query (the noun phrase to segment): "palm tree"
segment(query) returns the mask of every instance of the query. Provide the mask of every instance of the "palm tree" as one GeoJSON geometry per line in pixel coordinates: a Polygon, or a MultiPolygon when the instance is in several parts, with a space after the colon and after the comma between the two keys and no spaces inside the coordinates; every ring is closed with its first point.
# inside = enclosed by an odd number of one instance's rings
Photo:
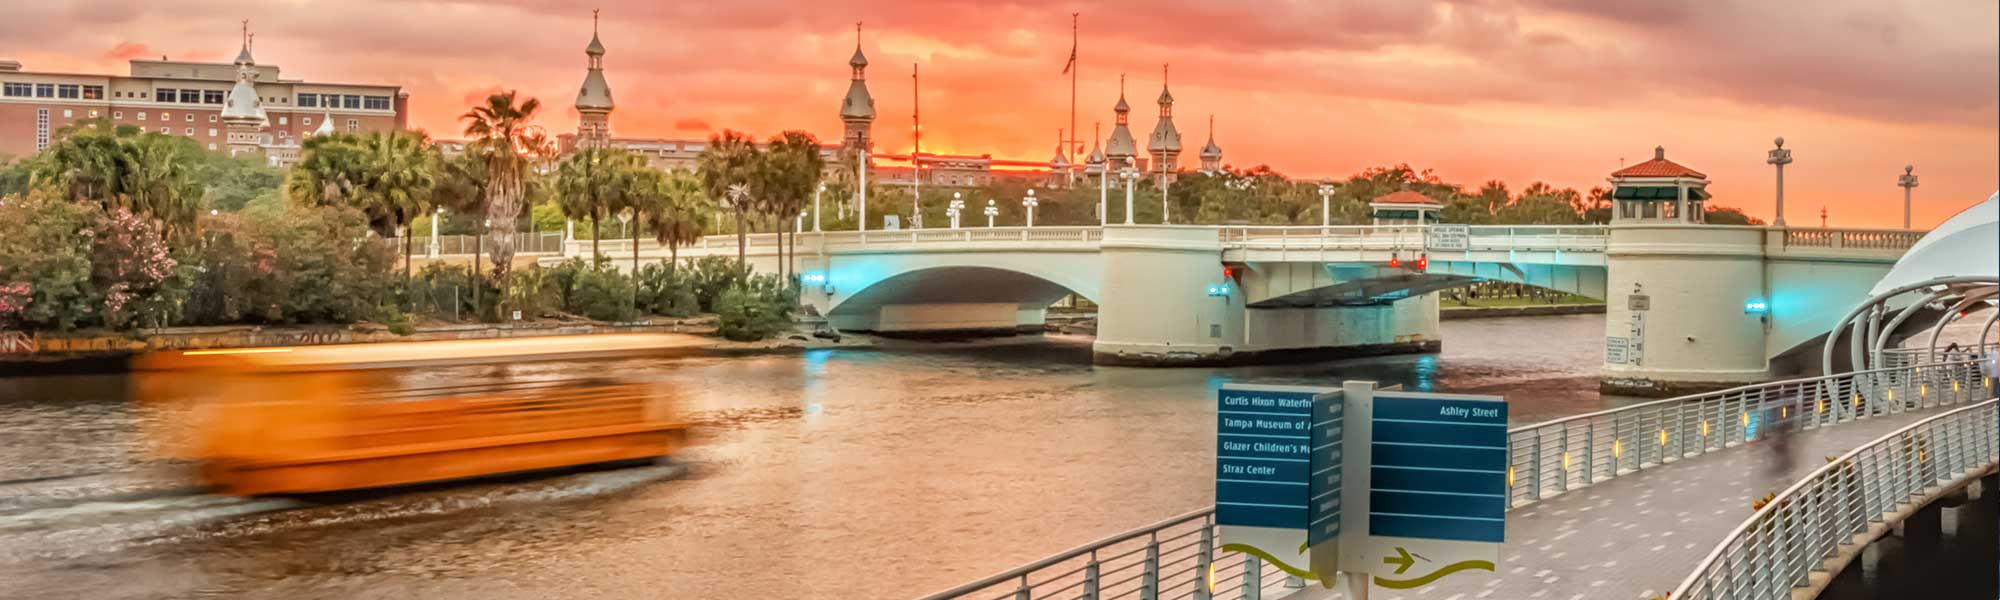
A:
{"type": "Polygon", "coordinates": [[[789,271],[789,261],[785,260],[783,222],[790,219],[802,210],[820,181],[825,164],[818,141],[811,134],[800,131],[788,131],[770,140],[755,182],[756,196],[760,201],[762,210],[776,221],[780,244],[780,276],[784,276],[789,271]]]}
{"type": "Polygon", "coordinates": [[[641,158],[626,151],[613,149],[587,148],[573,154],[558,166],[556,178],[557,204],[567,218],[589,219],[591,225],[593,261],[601,256],[599,241],[601,219],[632,204],[632,196],[636,190],[634,169],[648,169],[641,158]]]}
{"type": "Polygon", "coordinates": [[[510,90],[489,95],[484,104],[476,106],[460,117],[467,123],[463,134],[475,140],[466,150],[483,162],[485,222],[504,225],[496,232],[488,232],[493,238],[492,260],[495,283],[504,289],[514,253],[515,222],[521,213],[535,156],[545,153],[546,140],[530,123],[540,108],[540,102],[533,98],[518,101],[518,92],[510,90]]]}
{"type": "Polygon", "coordinates": [[[194,221],[201,195],[200,185],[195,181],[193,169],[201,158],[190,140],[159,134],[147,134],[126,142],[118,188],[120,193],[118,203],[135,213],[147,215],[162,225],[169,234],[186,234],[194,221]]]}
{"type": "Polygon", "coordinates": [[[711,137],[708,144],[697,158],[698,171],[704,191],[719,204],[725,204],[734,212],[738,242],[739,267],[746,263],[746,238],[743,220],[752,200],[749,186],[756,177],[760,161],[760,152],[749,138],[740,132],[725,130],[718,135],[711,137]]]}
{"type": "Polygon", "coordinates": [[[702,223],[706,220],[709,205],[702,201],[705,197],[699,178],[689,173],[676,171],[665,174],[660,184],[657,200],[644,215],[645,221],[650,224],[658,242],[668,247],[670,252],[669,270],[674,269],[678,262],[677,250],[679,246],[700,241],[702,223]]]}
{"type": "Polygon", "coordinates": [[[430,210],[439,181],[438,171],[439,155],[425,134],[392,132],[388,134],[374,133],[366,140],[368,172],[364,184],[363,204],[367,212],[382,216],[386,230],[400,232],[404,242],[406,282],[412,277],[413,243],[409,228],[414,219],[430,210]]]}

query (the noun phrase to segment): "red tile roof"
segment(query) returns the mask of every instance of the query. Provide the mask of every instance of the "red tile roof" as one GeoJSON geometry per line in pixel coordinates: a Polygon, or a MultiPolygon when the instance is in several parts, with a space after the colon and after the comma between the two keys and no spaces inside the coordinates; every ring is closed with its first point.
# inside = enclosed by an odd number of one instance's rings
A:
{"type": "Polygon", "coordinates": [[[1705,179],[1705,174],[1663,158],[1657,158],[1626,167],[1612,173],[1611,177],[1687,177],[1705,179]]]}
{"type": "Polygon", "coordinates": [[[1400,204],[1425,204],[1438,205],[1438,202],[1420,193],[1407,190],[1401,190],[1374,198],[1371,203],[1400,204]]]}

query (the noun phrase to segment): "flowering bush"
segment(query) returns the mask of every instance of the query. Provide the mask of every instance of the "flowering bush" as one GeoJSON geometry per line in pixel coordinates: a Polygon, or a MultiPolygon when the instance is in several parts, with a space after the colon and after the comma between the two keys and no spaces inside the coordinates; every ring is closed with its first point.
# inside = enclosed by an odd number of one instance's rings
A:
{"type": "Polygon", "coordinates": [[[170,256],[162,227],[153,220],[136,215],[121,207],[102,215],[92,226],[91,281],[103,294],[99,324],[112,328],[126,328],[131,326],[162,327],[179,319],[187,285],[176,269],[178,262],[170,256]]]}
{"type": "Polygon", "coordinates": [[[6,198],[0,205],[0,223],[7,223],[6,234],[0,237],[0,295],[0,319],[13,327],[66,330],[95,324],[97,292],[91,281],[91,226],[97,214],[94,207],[70,201],[53,192],[44,191],[6,198]]]}

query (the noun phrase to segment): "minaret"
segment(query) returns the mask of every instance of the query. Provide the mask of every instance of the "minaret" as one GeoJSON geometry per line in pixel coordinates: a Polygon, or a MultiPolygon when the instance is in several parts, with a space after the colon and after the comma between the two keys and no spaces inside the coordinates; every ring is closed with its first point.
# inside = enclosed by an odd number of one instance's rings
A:
{"type": "Polygon", "coordinates": [[[1166,67],[1163,66],[1163,89],[1158,99],[1159,111],[1158,120],[1149,140],[1148,150],[1161,183],[1172,180],[1177,170],[1177,158],[1182,148],[1180,136],[1172,120],[1172,106],[1174,102],[1166,82],[1166,67]]]}
{"type": "Polygon", "coordinates": [[[575,106],[579,114],[579,122],[577,136],[579,148],[603,148],[609,145],[609,117],[614,108],[612,96],[602,70],[602,58],[606,51],[597,34],[597,11],[593,9],[593,37],[585,51],[588,58],[588,72],[579,90],[575,106]]]}
{"type": "Polygon", "coordinates": [[[323,112],[322,120],[320,124],[311,135],[314,137],[324,137],[334,135],[336,131],[330,111],[323,112]]]}
{"type": "Polygon", "coordinates": [[[857,47],[849,62],[852,72],[852,78],[849,90],[843,100],[840,113],[844,125],[843,152],[857,154],[864,150],[872,150],[872,122],[875,117],[874,103],[865,83],[865,69],[869,62],[861,50],[861,23],[856,23],[857,47]]]}
{"type": "Polygon", "coordinates": [[[247,21],[245,21],[242,48],[234,62],[237,69],[236,83],[226,97],[225,106],[220,115],[220,119],[226,126],[226,141],[231,156],[261,152],[263,130],[267,123],[267,117],[254,83],[258,74],[254,60],[251,55],[251,36],[247,32],[247,21]]]}
{"type": "Polygon", "coordinates": [[[1066,155],[1064,145],[1063,132],[1059,129],[1056,149],[1050,164],[1051,170],[1050,185],[1054,186],[1069,187],[1073,186],[1074,174],[1073,164],[1066,155]]]}
{"type": "Polygon", "coordinates": [[[1124,78],[1121,74],[1121,96],[1114,107],[1115,117],[1114,130],[1105,146],[1106,168],[1114,173],[1129,167],[1136,168],[1137,147],[1134,138],[1127,127],[1130,108],[1124,96],[1124,78]]]}
{"type": "Polygon", "coordinates": [[[1203,173],[1211,175],[1218,173],[1221,169],[1222,149],[1216,144],[1213,134],[1214,117],[1210,114],[1209,125],[1209,133],[1207,142],[1200,151],[1201,169],[1203,173]]]}

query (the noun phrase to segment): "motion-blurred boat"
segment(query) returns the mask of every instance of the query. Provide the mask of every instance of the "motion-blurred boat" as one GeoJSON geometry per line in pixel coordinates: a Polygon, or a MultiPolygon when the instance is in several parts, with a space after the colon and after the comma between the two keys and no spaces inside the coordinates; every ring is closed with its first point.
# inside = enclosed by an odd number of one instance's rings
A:
{"type": "Polygon", "coordinates": [[[685,425],[674,418],[671,390],[658,383],[621,381],[603,374],[547,380],[426,387],[398,386],[397,379],[417,369],[541,361],[569,361],[683,355],[703,339],[666,333],[176,351],[150,354],[135,361],[138,382],[132,392],[140,402],[191,402],[185,417],[161,430],[169,454],[196,461],[203,482],[221,493],[241,495],[317,493],[420,483],[668,456],[685,443],[685,425]]]}

